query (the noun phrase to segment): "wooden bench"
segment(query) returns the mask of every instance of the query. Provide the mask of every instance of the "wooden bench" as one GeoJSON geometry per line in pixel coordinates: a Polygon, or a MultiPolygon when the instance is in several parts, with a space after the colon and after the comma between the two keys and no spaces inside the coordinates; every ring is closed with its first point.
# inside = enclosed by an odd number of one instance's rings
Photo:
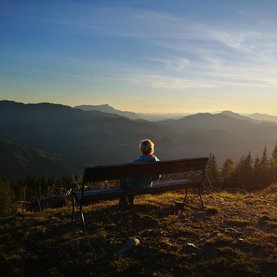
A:
{"type": "Polygon", "coordinates": [[[109,200],[127,196],[132,196],[146,194],[161,193],[171,191],[185,190],[185,201],[187,197],[187,190],[190,186],[196,188],[201,202],[201,207],[203,210],[203,203],[201,195],[202,186],[204,181],[205,174],[205,170],[208,160],[207,156],[203,158],[199,158],[185,159],[138,164],[132,163],[108,166],[97,166],[85,168],[81,188],[72,190],[72,222],[74,222],[75,210],[75,205],[78,204],[80,208],[80,214],[84,233],[85,231],[85,219],[83,211],[83,205],[102,200],[109,200]],[[167,175],[170,179],[164,182],[160,182],[151,187],[124,189],[120,187],[116,187],[100,189],[87,189],[86,185],[93,182],[104,181],[128,178],[140,178],[148,176],[157,176],[159,175],[167,175]],[[169,175],[173,173],[177,173],[182,178],[172,181],[169,175]]]}

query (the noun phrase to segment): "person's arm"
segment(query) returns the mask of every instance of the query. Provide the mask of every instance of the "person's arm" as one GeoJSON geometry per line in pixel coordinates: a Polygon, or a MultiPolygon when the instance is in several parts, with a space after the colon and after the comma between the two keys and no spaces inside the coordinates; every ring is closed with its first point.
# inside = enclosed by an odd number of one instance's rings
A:
{"type": "MultiPolygon", "coordinates": [[[[152,177],[152,181],[158,181],[161,177],[161,175],[156,175],[152,177]]],[[[155,156],[154,155],[155,159],[155,162],[161,161],[155,156]]]]}

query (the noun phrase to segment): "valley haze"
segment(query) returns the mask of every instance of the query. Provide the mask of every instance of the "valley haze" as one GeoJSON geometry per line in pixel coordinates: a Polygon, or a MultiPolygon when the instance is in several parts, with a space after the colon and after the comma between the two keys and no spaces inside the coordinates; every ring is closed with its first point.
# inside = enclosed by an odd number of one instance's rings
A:
{"type": "MultiPolygon", "coordinates": [[[[0,173],[1,177],[18,180],[29,175],[44,175],[49,176],[81,174],[84,167],[90,165],[113,164],[131,162],[139,155],[138,142],[144,138],[151,138],[155,143],[156,153],[161,160],[207,156],[211,153],[215,154],[219,166],[225,159],[230,157],[236,160],[251,151],[252,157],[261,154],[266,145],[269,154],[276,143],[277,133],[277,123],[268,121],[253,119],[258,115],[248,117],[228,111],[215,114],[207,113],[201,113],[184,116],[178,119],[168,119],[153,121],[142,119],[140,114],[119,111],[108,105],[79,107],[75,108],[59,104],[44,103],[32,104],[26,104],[5,100],[0,102],[0,127],[1,133],[0,138],[1,156],[0,173]],[[130,114],[132,119],[128,118],[130,114]]],[[[263,118],[275,119],[275,117],[263,116],[263,118]]]]}

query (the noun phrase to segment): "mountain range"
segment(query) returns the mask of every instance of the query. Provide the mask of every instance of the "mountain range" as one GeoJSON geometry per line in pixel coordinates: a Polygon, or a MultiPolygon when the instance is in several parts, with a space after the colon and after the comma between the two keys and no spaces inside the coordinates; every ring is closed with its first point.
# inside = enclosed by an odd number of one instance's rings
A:
{"type": "Polygon", "coordinates": [[[133,112],[123,111],[118,110],[114,108],[108,104],[105,104],[101,105],[82,105],[76,106],[73,108],[78,109],[85,111],[99,111],[104,113],[113,114],[113,115],[116,114],[122,116],[124,116],[131,119],[138,119],[139,117],[139,115],[133,112]]]}
{"type": "MultiPolygon", "coordinates": [[[[167,119],[178,119],[182,118],[187,115],[189,114],[187,113],[137,113],[126,111],[121,111],[117,109],[114,108],[108,104],[105,104],[101,105],[81,105],[73,107],[84,111],[97,112],[95,111],[102,112],[109,114],[123,116],[132,119],[143,119],[151,121],[159,121],[167,119]]],[[[277,116],[272,116],[272,115],[256,113],[247,115],[242,115],[235,113],[231,111],[223,111],[222,113],[234,118],[239,119],[251,119],[263,121],[267,121],[277,123],[277,116]]]]}
{"type": "Polygon", "coordinates": [[[210,152],[215,154],[219,165],[228,157],[236,159],[250,151],[253,156],[260,155],[265,145],[270,152],[277,140],[277,123],[257,120],[228,111],[216,114],[202,113],[191,115],[178,119],[171,119],[154,122],[135,118],[131,119],[127,117],[125,113],[121,114],[90,109],[85,111],[79,107],[75,108],[63,105],[47,103],[33,104],[25,104],[9,101],[0,101],[0,141],[1,153],[0,178],[8,178],[16,181],[28,175],[45,175],[49,176],[81,174],[84,167],[90,165],[110,164],[130,162],[139,155],[138,142],[144,138],[151,138],[155,143],[156,154],[161,160],[189,157],[208,156],[210,152]]]}
{"type": "Polygon", "coordinates": [[[254,113],[256,114],[252,114],[248,116],[251,118],[257,120],[266,121],[273,122],[277,123],[277,116],[274,116],[266,114],[254,113]]]}
{"type": "Polygon", "coordinates": [[[150,121],[158,121],[170,118],[177,119],[177,118],[181,118],[187,114],[175,113],[137,113],[126,111],[121,111],[117,109],[114,108],[108,104],[104,104],[102,105],[83,105],[75,106],[74,108],[80,109],[80,110],[93,112],[97,111],[115,115],[116,114],[120,116],[123,116],[132,119],[142,119],[150,121]]]}

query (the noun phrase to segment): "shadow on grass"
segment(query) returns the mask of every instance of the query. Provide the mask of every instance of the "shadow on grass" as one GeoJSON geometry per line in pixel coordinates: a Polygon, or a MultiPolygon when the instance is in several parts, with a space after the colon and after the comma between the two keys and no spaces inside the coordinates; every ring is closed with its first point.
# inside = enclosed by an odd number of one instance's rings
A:
{"type": "Polygon", "coordinates": [[[106,228],[111,231],[118,230],[122,232],[127,232],[131,235],[142,231],[146,228],[159,227],[157,226],[162,225],[163,219],[171,215],[177,214],[180,209],[173,204],[167,205],[159,205],[151,203],[145,202],[143,203],[137,204],[130,208],[125,209],[117,205],[107,206],[101,206],[86,212],[85,213],[87,229],[87,233],[93,233],[97,231],[97,229],[106,228]]]}
{"type": "MultiPolygon", "coordinates": [[[[100,202],[93,205],[84,207],[88,232],[82,235],[80,219],[72,227],[71,222],[71,211],[69,207],[62,209],[48,210],[43,213],[19,215],[1,221],[1,233],[0,238],[1,248],[0,265],[2,269],[11,270],[15,276],[220,276],[224,275],[229,276],[239,275],[274,276],[275,268],[276,248],[274,244],[276,237],[273,233],[266,232],[270,223],[271,228],[275,221],[272,215],[263,216],[259,221],[252,221],[247,217],[238,217],[238,212],[223,213],[230,210],[231,206],[220,206],[220,202],[211,201],[212,206],[207,205],[205,210],[201,211],[197,198],[192,197],[184,206],[175,203],[179,198],[169,200],[165,198],[158,197],[148,198],[138,198],[137,204],[132,209],[122,209],[113,201],[100,202]],[[141,242],[137,247],[121,255],[115,255],[129,237],[135,237],[141,242]],[[253,224],[247,230],[244,228],[249,224],[253,224]],[[241,232],[228,232],[236,230],[241,232]]],[[[80,218],[77,212],[76,219],[80,218]]]]}

